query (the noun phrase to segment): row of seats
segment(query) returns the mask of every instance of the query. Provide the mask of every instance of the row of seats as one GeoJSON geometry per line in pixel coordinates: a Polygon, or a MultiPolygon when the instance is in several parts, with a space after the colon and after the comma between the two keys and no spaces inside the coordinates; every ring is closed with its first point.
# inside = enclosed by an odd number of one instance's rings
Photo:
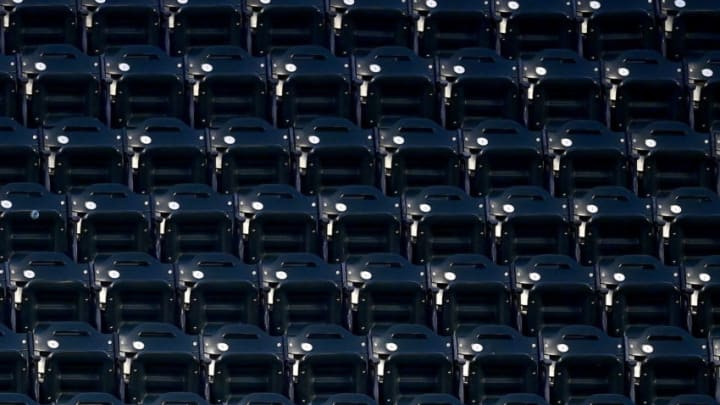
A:
{"type": "Polygon", "coordinates": [[[374,47],[392,45],[414,47],[424,56],[447,54],[462,47],[481,46],[499,49],[504,56],[512,57],[549,48],[582,49],[583,54],[590,58],[633,48],[664,49],[668,57],[679,58],[693,53],[720,49],[720,34],[714,22],[720,15],[720,8],[713,0],[622,0],[582,1],[548,0],[541,3],[529,0],[476,1],[454,0],[437,1],[373,0],[218,0],[212,1],[160,0],[3,0],[3,48],[6,53],[13,53],[28,47],[51,43],[65,43],[83,47],[89,54],[98,54],[114,47],[131,44],[148,44],[165,47],[170,54],[181,54],[194,47],[212,45],[244,45],[257,55],[280,51],[290,46],[311,44],[329,47],[337,54],[360,53],[374,47]]]}
{"type": "Polygon", "coordinates": [[[619,256],[586,267],[563,255],[540,255],[518,259],[511,265],[496,265],[482,255],[460,254],[426,265],[413,265],[399,255],[383,253],[355,256],[341,264],[327,263],[317,256],[300,253],[268,256],[256,265],[248,265],[227,254],[210,253],[185,255],[175,264],[163,264],[147,254],[128,252],[100,256],[90,264],[76,264],[60,253],[17,253],[8,260],[0,287],[3,321],[17,331],[29,331],[42,322],[77,321],[95,324],[102,332],[114,332],[142,322],[162,322],[174,324],[193,334],[227,323],[239,322],[261,326],[273,335],[294,334],[310,323],[338,324],[359,335],[398,324],[421,324],[446,335],[477,324],[504,324],[532,337],[547,329],[576,324],[599,326],[615,337],[633,330],[654,325],[668,325],[689,330],[701,338],[719,329],[720,256],[708,256],[681,266],[665,266],[653,257],[640,255],[619,256]]]}
{"type": "MultiPolygon", "coordinates": [[[[81,323],[52,323],[39,325],[31,334],[16,334],[4,329],[0,330],[0,355],[3,359],[2,390],[20,393],[33,392],[40,403],[65,403],[79,393],[119,393],[127,403],[151,403],[167,392],[190,392],[206,396],[210,403],[242,403],[246,396],[258,392],[289,393],[296,404],[322,404],[338,394],[372,394],[380,405],[418,404],[413,398],[428,394],[457,396],[467,404],[538,404],[535,396],[544,392],[551,404],[632,404],[624,395],[631,395],[637,404],[713,404],[713,389],[719,337],[695,339],[679,328],[653,326],[622,338],[609,337],[594,327],[574,325],[527,338],[508,327],[491,325],[473,327],[449,337],[438,336],[423,326],[398,324],[368,336],[354,336],[336,326],[316,324],[302,329],[296,337],[272,337],[252,325],[229,324],[197,337],[184,334],[174,326],[158,323],[143,323],[116,335],[102,334],[81,323]],[[505,402],[507,394],[533,394],[505,402]],[[689,397],[674,403],[677,395],[703,395],[707,397],[689,397]]],[[[448,399],[441,395],[433,400],[427,398],[419,404],[446,404],[448,399]]],[[[338,403],[355,403],[361,397],[356,395],[338,403]]],[[[450,404],[460,404],[456,398],[450,404]]],[[[373,403],[367,399],[359,403],[373,403]]]]}
{"type": "Polygon", "coordinates": [[[411,189],[435,185],[460,186],[474,196],[483,196],[515,186],[539,186],[560,197],[570,196],[594,187],[607,186],[625,187],[644,197],[662,194],[680,187],[701,187],[717,191],[717,162],[720,140],[717,129],[709,133],[695,132],[685,124],[669,121],[656,121],[621,132],[613,131],[594,121],[571,121],[559,126],[548,126],[542,131],[531,131],[515,122],[506,120],[487,120],[466,131],[446,130],[430,120],[418,118],[405,118],[388,128],[364,131],[345,119],[325,117],[312,120],[301,128],[277,129],[257,118],[235,118],[216,129],[194,130],[175,118],[153,118],[123,130],[111,130],[93,118],[72,118],[35,130],[25,128],[10,119],[0,118],[0,184],[31,182],[47,185],[52,192],[63,193],[77,191],[96,183],[124,183],[136,192],[148,193],[182,183],[204,183],[223,193],[232,193],[263,184],[290,184],[308,196],[344,185],[376,186],[392,197],[411,189]]]}
{"type": "Polygon", "coordinates": [[[319,46],[298,46],[271,57],[252,57],[239,47],[213,46],[198,49],[183,57],[169,57],[159,49],[148,45],[125,46],[99,56],[86,56],[70,45],[47,45],[29,49],[20,56],[0,56],[0,98],[2,113],[32,127],[51,125],[64,118],[83,116],[98,118],[116,128],[133,126],[153,116],[175,117],[197,127],[218,127],[234,116],[251,116],[270,120],[279,127],[302,126],[317,116],[337,116],[358,122],[363,128],[392,126],[399,118],[417,116],[443,122],[446,127],[469,130],[483,120],[503,118],[526,123],[533,131],[556,121],[593,120],[604,122],[614,130],[624,130],[637,121],[670,120],[689,122],[696,130],[708,132],[720,117],[717,106],[720,71],[720,51],[703,54],[684,63],[669,61],[653,50],[630,50],[602,62],[585,60],[571,50],[545,50],[521,61],[510,61],[485,48],[464,48],[441,61],[419,57],[404,47],[374,47],[366,56],[337,57],[319,46]]]}

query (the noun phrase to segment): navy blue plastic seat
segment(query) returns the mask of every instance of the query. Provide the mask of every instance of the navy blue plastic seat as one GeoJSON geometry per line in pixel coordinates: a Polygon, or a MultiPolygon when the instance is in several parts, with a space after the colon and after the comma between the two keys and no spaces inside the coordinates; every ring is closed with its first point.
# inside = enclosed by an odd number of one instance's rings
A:
{"type": "Polygon", "coordinates": [[[720,51],[713,51],[704,53],[686,60],[685,65],[687,73],[687,86],[692,95],[691,102],[692,110],[691,110],[693,126],[697,131],[706,132],[714,128],[720,119],[720,84],[717,74],[720,74],[720,51]]]}
{"type": "Polygon", "coordinates": [[[628,397],[624,395],[614,394],[596,394],[590,396],[582,402],[582,405],[598,405],[602,404],[607,405],[634,405],[634,402],[628,397]]]}
{"type": "Polygon", "coordinates": [[[659,17],[664,21],[661,27],[665,42],[667,58],[678,59],[709,51],[720,50],[720,27],[715,23],[720,15],[720,5],[712,0],[703,0],[678,3],[673,0],[660,0],[658,4],[659,17]]]}
{"type": "Polygon", "coordinates": [[[14,55],[10,56],[4,55],[0,55],[0,115],[14,119],[20,122],[24,120],[24,115],[21,105],[22,100],[19,97],[18,91],[20,86],[19,71],[18,67],[19,63],[18,57],[14,55]]]}
{"type": "MultiPolygon", "coordinates": [[[[55,402],[59,405],[85,405],[90,403],[100,405],[121,405],[123,404],[117,396],[111,394],[100,392],[83,392],[66,399],[62,399],[55,402]]],[[[4,405],[10,405],[9,403],[4,405]]]]}
{"type": "Polygon", "coordinates": [[[227,405],[295,405],[292,401],[282,394],[271,392],[263,392],[261,393],[254,393],[244,396],[243,398],[236,401],[229,401],[227,405]]]}
{"type": "Polygon", "coordinates": [[[277,0],[270,2],[263,0],[246,0],[244,4],[245,8],[245,24],[249,35],[248,42],[254,55],[264,55],[281,52],[292,46],[303,45],[314,45],[327,46],[328,40],[327,24],[325,16],[325,5],[323,0],[277,0]]]}
{"type": "Polygon", "coordinates": [[[149,45],[164,47],[165,41],[165,33],[161,21],[162,12],[157,1],[133,0],[107,0],[99,2],[92,0],[79,0],[79,18],[85,37],[85,41],[88,53],[92,55],[99,55],[115,48],[127,45],[149,45]]]}
{"type": "Polygon", "coordinates": [[[510,394],[504,395],[492,401],[488,401],[486,405],[546,405],[548,404],[544,398],[536,394],[519,394],[510,394]]]}
{"type": "Polygon", "coordinates": [[[5,405],[37,405],[37,402],[31,398],[27,395],[18,393],[11,393],[0,393],[0,404],[5,405]]]}
{"type": "Polygon", "coordinates": [[[690,316],[692,334],[698,337],[705,337],[720,326],[720,286],[720,270],[720,255],[709,255],[684,262],[681,268],[685,274],[684,281],[684,288],[690,295],[686,308],[690,316]]]}
{"type": "Polygon", "coordinates": [[[2,117],[0,120],[0,184],[5,184],[17,182],[41,182],[44,175],[45,171],[41,169],[41,153],[39,141],[39,137],[36,131],[25,128],[10,118],[2,117]]]}
{"type": "Polygon", "coordinates": [[[78,21],[78,8],[75,0],[26,0],[22,1],[10,0],[1,0],[0,5],[3,11],[4,50],[6,54],[16,53],[26,48],[46,44],[60,44],[64,43],[80,47],[80,31],[78,21]]]}
{"type": "Polygon", "coordinates": [[[234,0],[205,0],[189,2],[181,0],[162,0],[161,5],[167,20],[168,32],[171,54],[183,54],[194,48],[200,48],[208,46],[222,45],[241,46],[245,45],[242,2],[234,0]]]}
{"type": "Polygon", "coordinates": [[[717,403],[716,399],[713,396],[705,394],[682,394],[671,398],[668,402],[668,405],[716,405],[717,403]]]}
{"type": "Polygon", "coordinates": [[[353,1],[329,0],[327,12],[329,20],[333,23],[331,29],[334,45],[334,50],[337,55],[364,54],[374,48],[385,46],[402,46],[411,48],[413,44],[413,18],[408,7],[408,2],[400,0],[357,0],[353,1]]]}
{"type": "Polygon", "coordinates": [[[353,394],[345,393],[343,394],[337,394],[328,396],[328,398],[321,405],[377,405],[377,403],[374,399],[367,395],[361,394],[353,394]]]}
{"type": "Polygon", "coordinates": [[[0,390],[4,393],[0,397],[0,402],[4,402],[9,404],[18,403],[23,403],[25,399],[23,394],[31,395],[34,389],[30,384],[30,361],[29,344],[31,335],[27,333],[15,333],[9,329],[4,325],[0,325],[0,390]]]}
{"type": "Polygon", "coordinates": [[[193,392],[168,392],[159,395],[152,400],[144,401],[143,404],[154,405],[207,405],[210,403],[202,396],[193,392]]]}

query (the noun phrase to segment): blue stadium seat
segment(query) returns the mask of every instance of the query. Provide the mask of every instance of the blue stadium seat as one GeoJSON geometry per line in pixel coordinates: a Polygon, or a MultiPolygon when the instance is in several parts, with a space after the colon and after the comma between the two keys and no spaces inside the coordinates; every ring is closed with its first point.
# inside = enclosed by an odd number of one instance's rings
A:
{"type": "Polygon", "coordinates": [[[681,267],[685,275],[684,280],[684,288],[690,295],[687,309],[692,326],[691,331],[696,337],[704,337],[716,330],[720,324],[720,286],[718,282],[720,278],[720,256],[710,255],[687,261],[681,267]]]}
{"type": "Polygon", "coordinates": [[[234,193],[246,188],[266,184],[284,184],[291,183],[291,162],[290,137],[287,132],[273,127],[265,121],[257,118],[235,118],[229,120],[221,126],[209,130],[210,157],[214,157],[215,181],[219,192],[234,193]]]}
{"type": "Polygon", "coordinates": [[[490,405],[546,405],[548,404],[544,398],[536,394],[509,394],[498,397],[500,398],[493,401],[488,401],[487,404],[490,405]]]}
{"type": "Polygon", "coordinates": [[[208,401],[203,397],[196,393],[190,392],[169,392],[158,395],[155,399],[143,402],[143,404],[154,405],[208,405],[208,401]]]}
{"type": "Polygon", "coordinates": [[[172,266],[163,264],[147,254],[127,252],[98,256],[90,267],[92,272],[99,313],[99,329],[107,333],[130,329],[143,322],[158,322],[175,323],[177,319],[177,309],[175,293],[174,277],[172,266]]]}
{"type": "Polygon", "coordinates": [[[156,241],[158,248],[158,257],[167,262],[175,262],[182,254],[208,252],[231,253],[236,252],[235,245],[234,207],[232,196],[215,192],[211,187],[201,184],[180,184],[154,193],[151,200],[153,215],[156,226],[156,241]]]}
{"type": "MultiPolygon", "coordinates": [[[[504,403],[498,401],[508,394],[538,394],[540,387],[537,339],[522,336],[518,331],[508,326],[488,325],[463,328],[456,333],[456,361],[462,372],[463,382],[461,388],[465,404],[481,404],[504,403]]],[[[511,404],[517,403],[514,399],[511,404]]]]}
{"type": "Polygon", "coordinates": [[[300,404],[323,404],[334,395],[351,393],[364,394],[368,393],[369,384],[371,380],[368,361],[367,338],[363,336],[354,336],[348,331],[337,325],[311,325],[304,328],[295,336],[287,338],[287,354],[292,367],[293,388],[295,403],[300,404]]]}
{"type": "Polygon", "coordinates": [[[265,317],[269,333],[276,335],[293,335],[309,324],[343,324],[343,279],[340,265],[325,263],[320,257],[305,253],[290,253],[282,255],[265,256],[258,266],[262,285],[265,305],[265,317]]]}
{"type": "Polygon", "coordinates": [[[162,0],[161,5],[167,21],[170,48],[170,54],[184,54],[192,49],[218,45],[242,46],[246,43],[244,33],[242,2],[234,0],[210,0],[189,2],[182,0],[162,0]]]}
{"type": "Polygon", "coordinates": [[[22,123],[25,115],[21,104],[21,100],[18,91],[20,85],[19,72],[19,60],[17,56],[13,55],[12,56],[0,55],[0,115],[6,117],[14,119],[22,123]]]}
{"type": "Polygon", "coordinates": [[[1,0],[0,6],[3,10],[3,16],[4,50],[6,54],[17,53],[26,48],[46,44],[60,44],[64,43],[80,47],[80,30],[78,24],[77,5],[75,0],[1,0]]]}
{"type": "Polygon", "coordinates": [[[614,394],[594,394],[596,395],[591,395],[583,401],[581,405],[634,405],[635,403],[631,399],[624,395],[614,394]]]}
{"type": "Polygon", "coordinates": [[[264,392],[284,392],[286,379],[284,344],[283,338],[270,336],[256,326],[228,323],[203,333],[201,353],[206,364],[209,399],[210,403],[236,403],[240,400],[250,398],[250,394],[264,392]]]}
{"type": "Polygon", "coordinates": [[[264,55],[281,52],[292,46],[303,45],[314,45],[327,46],[328,40],[327,24],[325,14],[324,0],[276,0],[272,2],[265,0],[245,0],[245,23],[249,35],[248,42],[254,55],[264,55]]]}
{"type": "Polygon", "coordinates": [[[40,324],[33,331],[33,354],[35,375],[34,379],[40,401],[45,403],[65,401],[79,394],[90,392],[113,394],[117,393],[117,382],[115,364],[115,342],[110,334],[102,334],[88,324],[77,322],[56,322],[47,324],[40,324]]]}
{"type": "Polygon", "coordinates": [[[345,261],[346,283],[348,289],[351,320],[351,328],[355,334],[379,333],[395,325],[406,324],[429,325],[427,298],[427,283],[424,266],[413,265],[400,255],[379,253],[352,257],[345,261]]]}
{"type": "Polygon", "coordinates": [[[409,190],[405,193],[404,202],[406,237],[408,244],[408,256],[415,264],[423,264],[443,259],[454,254],[490,254],[491,239],[488,230],[484,200],[468,196],[461,188],[446,186],[433,186],[420,189],[409,190]]]}
{"type": "Polygon", "coordinates": [[[717,19],[720,15],[720,5],[712,0],[703,0],[687,2],[677,2],[673,0],[660,0],[659,5],[659,15],[663,22],[661,27],[665,42],[667,58],[677,59],[708,51],[720,50],[720,31],[716,23],[717,19]]]}
{"type": "Polygon", "coordinates": [[[154,242],[151,236],[151,210],[148,197],[131,192],[126,186],[115,184],[96,184],[86,188],[81,192],[69,195],[70,219],[73,225],[72,232],[73,248],[76,260],[80,262],[92,261],[97,254],[131,251],[150,253],[154,250],[154,242]]]}
{"type": "Polygon", "coordinates": [[[352,1],[328,0],[328,16],[332,24],[332,31],[334,50],[337,55],[362,54],[369,52],[374,48],[385,46],[401,46],[411,48],[413,44],[413,18],[408,7],[408,2],[401,0],[356,0],[352,1]]]}
{"type": "MultiPolygon", "coordinates": [[[[85,405],[89,404],[106,405],[122,405],[123,403],[114,395],[106,393],[88,392],[84,392],[66,399],[62,399],[55,402],[59,405],[85,405]]],[[[2,404],[5,405],[11,405],[9,404],[2,404]]],[[[27,405],[33,405],[32,403],[27,405]]]]}
{"type": "Polygon", "coordinates": [[[16,404],[23,403],[26,398],[22,394],[28,394],[34,391],[29,381],[30,373],[30,357],[29,348],[30,334],[26,333],[14,333],[4,325],[0,325],[0,389],[3,394],[0,394],[0,403],[16,404]]]}
{"type": "Polygon", "coordinates": [[[716,126],[716,122],[720,120],[720,116],[718,95],[719,84],[716,73],[720,73],[720,51],[714,51],[701,54],[692,58],[688,58],[685,63],[687,74],[687,86],[692,95],[691,103],[692,107],[692,121],[696,130],[702,132],[708,132],[716,126]]]}
{"type": "Polygon", "coordinates": [[[673,397],[668,401],[668,405],[716,405],[717,403],[716,399],[710,395],[696,394],[686,394],[673,397]]]}
{"type": "MultiPolygon", "coordinates": [[[[41,170],[41,154],[38,133],[32,130],[27,129],[19,124],[11,118],[4,117],[0,117],[0,184],[5,184],[17,182],[41,182],[41,179],[44,175],[44,170],[41,170]]],[[[4,104],[0,98],[0,104],[4,104]]]]}
{"type": "Polygon", "coordinates": [[[402,254],[403,250],[401,229],[402,221],[400,199],[396,197],[386,197],[380,190],[367,186],[345,186],[323,194],[318,197],[320,213],[319,219],[323,236],[324,249],[327,253],[327,260],[331,262],[340,262],[346,260],[349,256],[383,252],[402,254]]]}
{"type": "Polygon", "coordinates": [[[502,190],[509,187],[530,185],[542,187],[546,181],[543,145],[542,137],[536,132],[530,130],[516,122],[508,120],[494,120],[490,119],[482,122],[471,128],[463,129],[463,145],[464,153],[467,157],[466,164],[469,186],[471,195],[485,196],[494,191],[502,190]]]}
{"type": "Polygon", "coordinates": [[[270,392],[264,392],[262,393],[253,393],[245,396],[241,399],[237,401],[229,401],[227,405],[293,405],[295,404],[282,394],[270,392]]]}
{"type": "Polygon", "coordinates": [[[374,399],[367,395],[361,394],[350,394],[346,393],[344,394],[340,394],[330,395],[321,405],[377,405],[377,403],[374,399]]]}
{"type": "Polygon", "coordinates": [[[135,0],[107,0],[99,2],[92,0],[79,0],[79,19],[83,32],[88,53],[92,55],[99,55],[118,47],[129,45],[150,45],[163,47],[165,43],[165,33],[161,24],[161,13],[160,6],[157,1],[135,0]]]}
{"type": "Polygon", "coordinates": [[[95,118],[80,117],[59,120],[53,124],[43,126],[42,131],[43,146],[51,191],[62,193],[76,190],[98,183],[126,183],[127,177],[124,164],[124,157],[125,153],[121,134],[111,130],[95,118]]]}
{"type": "Polygon", "coordinates": [[[488,257],[472,254],[455,254],[428,264],[429,289],[434,298],[432,305],[435,312],[433,316],[436,329],[440,334],[449,335],[463,328],[468,328],[478,324],[491,324],[515,326],[516,317],[512,307],[512,286],[508,267],[494,264],[488,257]]]}
{"type": "Polygon", "coordinates": [[[63,321],[94,322],[91,288],[87,267],[73,263],[65,254],[57,253],[30,252],[12,255],[6,266],[8,277],[8,295],[12,296],[13,309],[12,318],[16,330],[23,332],[32,331],[39,323],[63,321]]]}
{"type": "Polygon", "coordinates": [[[259,281],[256,267],[245,264],[238,258],[228,254],[218,253],[199,253],[180,256],[175,266],[178,298],[182,297],[181,309],[182,320],[186,333],[195,334],[210,328],[216,328],[224,324],[236,322],[253,325],[260,325],[259,281]]]}
{"type": "Polygon", "coordinates": [[[469,129],[487,119],[505,119],[523,121],[523,104],[521,100],[517,62],[504,59],[491,49],[477,48],[463,48],[439,62],[438,81],[443,92],[443,101],[442,105],[443,119],[446,127],[469,129]]]}

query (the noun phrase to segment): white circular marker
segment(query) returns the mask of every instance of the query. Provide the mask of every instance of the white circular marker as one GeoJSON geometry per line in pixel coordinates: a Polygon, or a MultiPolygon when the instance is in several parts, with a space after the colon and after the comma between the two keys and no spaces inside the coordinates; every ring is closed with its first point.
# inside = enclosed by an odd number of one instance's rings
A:
{"type": "Polygon", "coordinates": [[[5,209],[13,208],[12,207],[13,205],[11,201],[7,200],[3,200],[1,201],[0,202],[0,206],[5,209]]]}
{"type": "Polygon", "coordinates": [[[511,204],[504,204],[502,207],[503,211],[506,213],[513,213],[515,209],[513,205],[511,204]]]}
{"type": "Polygon", "coordinates": [[[678,204],[674,204],[670,206],[670,211],[674,214],[679,214],[683,211],[682,210],[681,206],[677,205],[678,204]]]}
{"type": "Polygon", "coordinates": [[[131,67],[130,66],[128,63],[123,63],[125,62],[118,64],[118,69],[123,72],[125,72],[129,71],[131,67]]]}
{"type": "Polygon", "coordinates": [[[180,208],[180,204],[178,202],[174,201],[170,201],[169,203],[168,201],[168,208],[170,208],[172,210],[177,210],[180,208]]]}
{"type": "Polygon", "coordinates": [[[482,352],[484,348],[483,348],[482,344],[477,343],[473,343],[471,346],[471,349],[475,352],[482,352]]]}
{"type": "Polygon", "coordinates": [[[648,148],[652,148],[656,147],[657,143],[654,139],[646,139],[644,143],[648,148]]]}
{"type": "Polygon", "coordinates": [[[427,0],[425,3],[428,8],[436,8],[438,4],[436,0],[427,0]]]}
{"type": "Polygon", "coordinates": [[[431,211],[432,209],[432,207],[428,204],[424,204],[424,203],[419,205],[419,210],[424,213],[427,213],[431,211]]]}
{"type": "Polygon", "coordinates": [[[398,144],[396,145],[401,145],[405,143],[405,141],[404,137],[400,136],[394,136],[393,139],[393,143],[398,144]]]}
{"type": "Polygon", "coordinates": [[[266,5],[271,3],[271,0],[260,0],[261,5],[262,4],[265,4],[266,5]]]}
{"type": "Polygon", "coordinates": [[[145,346],[143,342],[139,341],[135,341],[132,343],[132,347],[136,350],[143,350],[145,346]]]}
{"type": "Polygon", "coordinates": [[[389,343],[386,343],[385,347],[387,351],[394,352],[398,350],[398,345],[392,342],[387,342],[389,343]]]}
{"type": "Polygon", "coordinates": [[[108,276],[112,279],[117,279],[121,276],[120,275],[119,271],[115,270],[111,270],[108,272],[108,276]]]}
{"type": "Polygon", "coordinates": [[[589,213],[593,214],[597,213],[599,209],[598,208],[596,205],[592,204],[588,204],[586,207],[586,209],[589,213]]]}
{"type": "Polygon", "coordinates": [[[313,345],[309,343],[305,342],[301,344],[301,349],[304,351],[308,352],[313,350],[313,345]]]}
{"type": "Polygon", "coordinates": [[[487,138],[483,137],[478,137],[476,141],[478,145],[483,146],[487,146],[489,142],[487,138]]]}
{"type": "Polygon", "coordinates": [[[711,280],[711,276],[707,273],[700,273],[698,277],[702,282],[708,282],[711,280]]]}
{"type": "Polygon", "coordinates": [[[361,279],[365,280],[369,280],[372,279],[373,276],[371,272],[367,271],[362,271],[360,274],[361,279]]]}
{"type": "Polygon", "coordinates": [[[562,138],[561,141],[561,145],[565,147],[570,147],[573,145],[573,141],[571,139],[567,138],[562,138]]]}
{"type": "Polygon", "coordinates": [[[674,3],[674,5],[678,8],[684,8],[686,5],[686,1],[684,0],[675,0],[674,3]]]}
{"type": "Polygon", "coordinates": [[[629,69],[625,68],[626,67],[622,67],[618,69],[618,74],[623,77],[627,77],[630,73],[629,69]]]}
{"type": "Polygon", "coordinates": [[[25,0],[13,0],[13,3],[18,4],[24,3],[22,2],[25,0]]]}
{"type": "Polygon", "coordinates": [[[644,353],[649,354],[654,352],[654,347],[651,345],[647,344],[643,344],[641,347],[641,349],[644,353]]]}
{"type": "Polygon", "coordinates": [[[519,9],[520,6],[518,2],[516,1],[509,1],[507,4],[508,8],[512,10],[516,10],[519,9]]]}
{"type": "Polygon", "coordinates": [[[61,135],[56,138],[58,143],[63,145],[69,143],[69,139],[68,137],[64,135],[61,135]]]}
{"type": "Polygon", "coordinates": [[[204,278],[204,274],[202,271],[196,270],[192,272],[192,277],[195,279],[199,280],[204,278]]]}
{"type": "Polygon", "coordinates": [[[97,204],[93,201],[86,201],[84,205],[87,210],[94,210],[97,208],[97,204]]]}
{"type": "Polygon", "coordinates": [[[286,65],[285,63],[285,70],[288,72],[292,73],[297,71],[297,67],[295,64],[291,63],[287,63],[286,65]]]}
{"type": "Polygon", "coordinates": [[[346,204],[342,203],[336,203],[335,206],[336,211],[340,212],[344,212],[347,211],[347,207],[346,204]]]}
{"type": "Polygon", "coordinates": [[[381,65],[376,64],[372,64],[370,65],[369,66],[369,70],[374,73],[378,73],[382,70],[380,66],[381,65]]]}
{"type": "Polygon", "coordinates": [[[229,350],[229,346],[228,344],[223,342],[219,342],[217,345],[217,349],[222,352],[225,352],[229,350]]]}
{"type": "Polygon", "coordinates": [[[28,269],[23,271],[23,276],[28,279],[32,279],[36,277],[36,273],[32,270],[28,269]]]}
{"type": "Polygon", "coordinates": [[[284,271],[278,271],[275,273],[275,277],[279,280],[286,280],[288,276],[286,272],[284,271]]]}
{"type": "Polygon", "coordinates": [[[147,135],[144,135],[140,137],[140,142],[145,145],[151,144],[152,143],[152,139],[151,137],[147,135]]]}
{"type": "Polygon", "coordinates": [[[547,69],[541,66],[539,66],[535,68],[535,73],[539,76],[543,76],[547,74],[547,69]]]}
{"type": "Polygon", "coordinates": [[[613,275],[613,279],[618,282],[622,282],[625,281],[626,277],[623,273],[614,273],[613,275]]]}
{"type": "Polygon", "coordinates": [[[236,139],[232,136],[231,136],[227,135],[229,136],[224,136],[223,140],[225,144],[230,145],[234,144],[236,141],[236,139]]]}
{"type": "Polygon", "coordinates": [[[705,77],[708,78],[713,76],[714,75],[714,71],[713,70],[708,68],[705,68],[701,70],[701,74],[705,77]]]}
{"type": "Polygon", "coordinates": [[[263,203],[258,201],[254,201],[253,203],[252,201],[251,207],[255,210],[262,210],[264,209],[264,205],[263,203]]]}
{"type": "Polygon", "coordinates": [[[31,219],[35,220],[39,218],[40,216],[40,214],[38,210],[32,210],[30,214],[31,219]]]}
{"type": "Polygon", "coordinates": [[[315,145],[320,143],[320,139],[318,136],[312,135],[308,137],[309,144],[310,143],[314,145],[315,145]]]}
{"type": "Polygon", "coordinates": [[[456,65],[453,67],[453,71],[457,74],[463,74],[465,73],[465,69],[464,66],[460,65],[456,65]]]}
{"type": "Polygon", "coordinates": [[[56,340],[52,339],[47,342],[47,346],[52,349],[57,349],[59,346],[59,342],[56,340]]]}
{"type": "Polygon", "coordinates": [[[203,63],[201,66],[201,70],[207,73],[212,72],[214,68],[212,64],[207,63],[203,63]]]}
{"type": "Polygon", "coordinates": [[[353,0],[343,0],[343,3],[348,6],[350,6],[354,5],[355,1],[353,0]]]}
{"type": "Polygon", "coordinates": [[[569,348],[567,344],[561,343],[556,346],[558,352],[565,353],[569,350],[569,348]]]}
{"type": "Polygon", "coordinates": [[[530,280],[534,281],[538,281],[541,279],[541,275],[539,273],[535,272],[531,272],[529,275],[530,280]]]}
{"type": "Polygon", "coordinates": [[[456,274],[453,272],[445,272],[444,274],[444,278],[448,281],[452,281],[456,280],[456,274]]]}
{"type": "Polygon", "coordinates": [[[38,71],[44,71],[47,69],[47,65],[45,63],[41,62],[36,62],[34,65],[35,69],[38,71]]]}
{"type": "Polygon", "coordinates": [[[183,4],[183,5],[188,3],[188,0],[177,0],[178,5],[179,4],[183,4]]]}
{"type": "Polygon", "coordinates": [[[601,7],[601,3],[598,1],[592,0],[594,1],[590,1],[589,5],[591,9],[596,10],[600,9],[601,7]]]}
{"type": "Polygon", "coordinates": [[[95,0],[95,3],[99,4],[103,4],[107,1],[105,0],[95,0]]]}

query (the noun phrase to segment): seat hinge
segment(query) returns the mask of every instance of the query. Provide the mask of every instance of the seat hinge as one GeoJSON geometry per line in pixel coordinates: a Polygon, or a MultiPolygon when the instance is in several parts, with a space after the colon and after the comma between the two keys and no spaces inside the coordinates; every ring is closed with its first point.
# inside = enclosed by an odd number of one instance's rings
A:
{"type": "Polygon", "coordinates": [[[126,384],[130,383],[129,382],[132,369],[132,359],[130,358],[126,358],[123,362],[123,379],[126,384]]]}
{"type": "Polygon", "coordinates": [[[106,310],[107,306],[107,287],[103,285],[100,289],[98,298],[99,302],[99,309],[102,311],[106,310]]]}
{"type": "Polygon", "coordinates": [[[93,13],[92,11],[88,11],[88,13],[85,18],[85,27],[88,28],[92,28],[93,26],[93,13]]]}
{"type": "Polygon", "coordinates": [[[19,310],[21,308],[23,300],[23,287],[19,286],[18,286],[14,292],[14,304],[15,308],[19,310]]]}
{"type": "Polygon", "coordinates": [[[38,381],[39,383],[43,383],[45,378],[46,370],[46,360],[47,360],[45,356],[41,356],[38,360],[37,366],[38,368],[37,372],[38,376],[38,381]]]}
{"type": "Polygon", "coordinates": [[[605,297],[605,306],[609,309],[607,310],[611,310],[613,305],[613,290],[609,289],[608,290],[605,297]]]}
{"type": "Polygon", "coordinates": [[[424,32],[425,28],[425,18],[424,16],[420,16],[417,21],[417,32],[422,33],[420,32],[424,32]]]}
{"type": "Polygon", "coordinates": [[[192,301],[192,287],[187,285],[186,284],[186,288],[183,294],[183,307],[185,311],[186,311],[190,310],[190,306],[192,301]]]}
{"type": "Polygon", "coordinates": [[[443,289],[439,289],[435,295],[435,303],[437,307],[442,307],[443,305],[444,295],[444,291],[443,289]]]}
{"type": "Polygon", "coordinates": [[[208,383],[212,384],[213,383],[214,383],[216,364],[216,360],[212,359],[214,360],[211,360],[208,366],[208,383]]]}
{"type": "Polygon", "coordinates": [[[326,228],[326,237],[328,241],[331,241],[333,237],[333,235],[334,219],[333,221],[332,219],[328,221],[326,228]]]}

